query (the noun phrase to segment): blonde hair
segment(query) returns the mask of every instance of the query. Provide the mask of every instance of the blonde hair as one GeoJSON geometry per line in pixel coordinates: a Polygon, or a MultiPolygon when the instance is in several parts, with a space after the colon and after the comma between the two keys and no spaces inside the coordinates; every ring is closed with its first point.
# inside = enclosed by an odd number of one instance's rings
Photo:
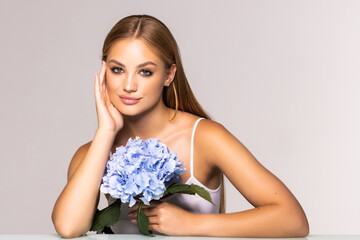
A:
{"type": "MultiPolygon", "coordinates": [[[[104,43],[102,51],[102,60],[107,61],[107,56],[112,45],[119,40],[128,38],[139,39],[143,41],[154,49],[158,54],[160,58],[164,61],[165,65],[169,70],[173,63],[176,65],[176,71],[175,76],[169,87],[164,87],[163,92],[163,100],[166,106],[173,109],[191,113],[207,119],[211,119],[210,117],[203,109],[196,99],[187,80],[181,61],[179,48],[173,36],[167,27],[161,21],[154,17],[147,15],[132,15],[122,19],[114,25],[106,37],[104,43]]],[[[224,188],[224,177],[222,176],[223,187],[222,188],[220,208],[221,213],[225,213],[224,188]]]]}

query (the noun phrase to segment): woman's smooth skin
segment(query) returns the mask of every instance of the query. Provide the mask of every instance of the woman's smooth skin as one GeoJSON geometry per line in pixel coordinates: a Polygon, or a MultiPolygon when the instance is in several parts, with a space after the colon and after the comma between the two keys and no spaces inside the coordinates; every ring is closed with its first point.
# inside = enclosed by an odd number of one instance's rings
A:
{"type": "MultiPolygon", "coordinates": [[[[175,64],[168,69],[153,49],[140,40],[130,39],[119,40],[111,47],[106,64],[104,61],[100,74],[95,77],[95,97],[99,125],[93,140],[78,149],[69,165],[68,182],[55,204],[52,217],[56,230],[62,237],[75,237],[87,232],[90,228],[94,212],[98,204],[100,186],[110,149],[113,153],[116,146],[125,145],[129,138],[138,136],[142,139],[154,137],[159,139],[178,155],[179,160],[190,166],[190,142],[192,127],[198,116],[179,111],[173,120],[169,120],[175,111],[167,108],[162,99],[163,88],[173,80],[176,70],[175,64]],[[119,97],[134,97],[139,100],[133,105],[119,97]]],[[[236,237],[303,237],[309,234],[309,227],[304,211],[296,199],[284,184],[258,162],[245,146],[220,124],[210,120],[203,119],[198,125],[195,136],[194,147],[194,172],[197,179],[211,190],[217,188],[221,181],[221,171],[237,189],[255,208],[241,212],[222,214],[192,214],[170,203],[154,201],[150,206],[145,206],[144,211],[150,221],[149,229],[169,235],[186,235],[236,237]]],[[[190,168],[181,176],[184,183],[190,176],[190,168]]],[[[132,215],[132,222],[136,224],[136,209],[138,205],[134,205],[132,215]]]]}
{"type": "Polygon", "coordinates": [[[153,114],[157,114],[156,110],[167,111],[161,97],[164,86],[170,83],[176,71],[175,64],[169,72],[165,72],[165,66],[162,60],[140,40],[125,39],[113,45],[108,56],[106,72],[106,78],[108,94],[113,105],[124,115],[134,119],[135,116],[138,119],[150,113],[148,112],[155,110],[153,114]],[[135,104],[124,104],[121,100],[122,97],[131,97],[140,100],[135,104]]]}

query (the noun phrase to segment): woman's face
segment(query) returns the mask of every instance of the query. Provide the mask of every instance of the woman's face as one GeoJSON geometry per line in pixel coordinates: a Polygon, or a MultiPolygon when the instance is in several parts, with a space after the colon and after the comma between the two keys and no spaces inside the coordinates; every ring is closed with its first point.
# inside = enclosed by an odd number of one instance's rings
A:
{"type": "Polygon", "coordinates": [[[134,116],[163,105],[162,95],[163,87],[172,81],[176,69],[174,64],[170,70],[166,69],[164,63],[153,50],[142,41],[135,39],[124,39],[116,42],[111,47],[107,58],[106,77],[106,82],[108,94],[112,103],[123,115],[130,116],[134,116]]]}

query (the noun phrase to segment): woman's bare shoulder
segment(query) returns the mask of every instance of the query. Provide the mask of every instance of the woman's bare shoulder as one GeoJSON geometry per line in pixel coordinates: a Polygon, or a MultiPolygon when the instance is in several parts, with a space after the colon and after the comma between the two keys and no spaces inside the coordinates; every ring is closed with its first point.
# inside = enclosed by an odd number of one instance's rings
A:
{"type": "Polygon", "coordinates": [[[205,140],[210,137],[213,139],[217,137],[224,137],[224,135],[231,135],[231,133],[220,123],[213,120],[207,119],[202,119],[199,123],[196,131],[197,131],[197,137],[205,140]]]}
{"type": "MultiPolygon", "coordinates": [[[[213,120],[207,119],[202,119],[198,124],[196,130],[196,138],[201,140],[199,141],[206,140],[212,140],[213,138],[220,137],[226,135],[231,135],[231,133],[221,124],[213,120]]],[[[200,117],[200,116],[185,112],[180,112],[178,117],[177,118],[178,127],[181,127],[182,129],[187,128],[192,129],[195,123],[200,117]]]]}
{"type": "Polygon", "coordinates": [[[92,142],[92,140],[88,142],[79,147],[73,156],[69,165],[67,177],[68,181],[69,180],[77,168],[80,164],[87,152],[92,142]]]}
{"type": "Polygon", "coordinates": [[[206,159],[216,165],[219,165],[213,161],[220,160],[219,156],[222,156],[224,151],[232,152],[240,147],[244,147],[239,140],[220,123],[212,120],[206,119],[202,119],[199,123],[197,127],[195,140],[195,144],[203,155],[202,157],[206,159]]]}

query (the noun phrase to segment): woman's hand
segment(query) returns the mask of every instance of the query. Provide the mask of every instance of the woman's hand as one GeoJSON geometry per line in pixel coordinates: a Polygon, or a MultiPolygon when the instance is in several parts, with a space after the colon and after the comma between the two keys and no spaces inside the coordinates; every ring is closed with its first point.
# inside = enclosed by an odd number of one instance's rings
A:
{"type": "Polygon", "coordinates": [[[95,94],[96,106],[98,121],[98,129],[114,132],[116,134],[123,126],[123,118],[121,114],[112,103],[108,95],[106,83],[105,78],[106,63],[102,60],[102,66],[100,74],[95,74],[95,94]]]}
{"type": "MultiPolygon", "coordinates": [[[[195,215],[186,211],[179,207],[175,205],[171,204],[167,202],[157,201],[151,201],[150,206],[144,205],[142,206],[144,213],[149,219],[149,230],[151,230],[168,235],[191,235],[191,230],[194,228],[195,224],[193,223],[195,215]]],[[[133,210],[129,213],[129,217],[133,218],[131,221],[132,223],[137,224],[136,217],[137,219],[137,209],[139,205],[138,203],[129,209],[133,210]]]]}

